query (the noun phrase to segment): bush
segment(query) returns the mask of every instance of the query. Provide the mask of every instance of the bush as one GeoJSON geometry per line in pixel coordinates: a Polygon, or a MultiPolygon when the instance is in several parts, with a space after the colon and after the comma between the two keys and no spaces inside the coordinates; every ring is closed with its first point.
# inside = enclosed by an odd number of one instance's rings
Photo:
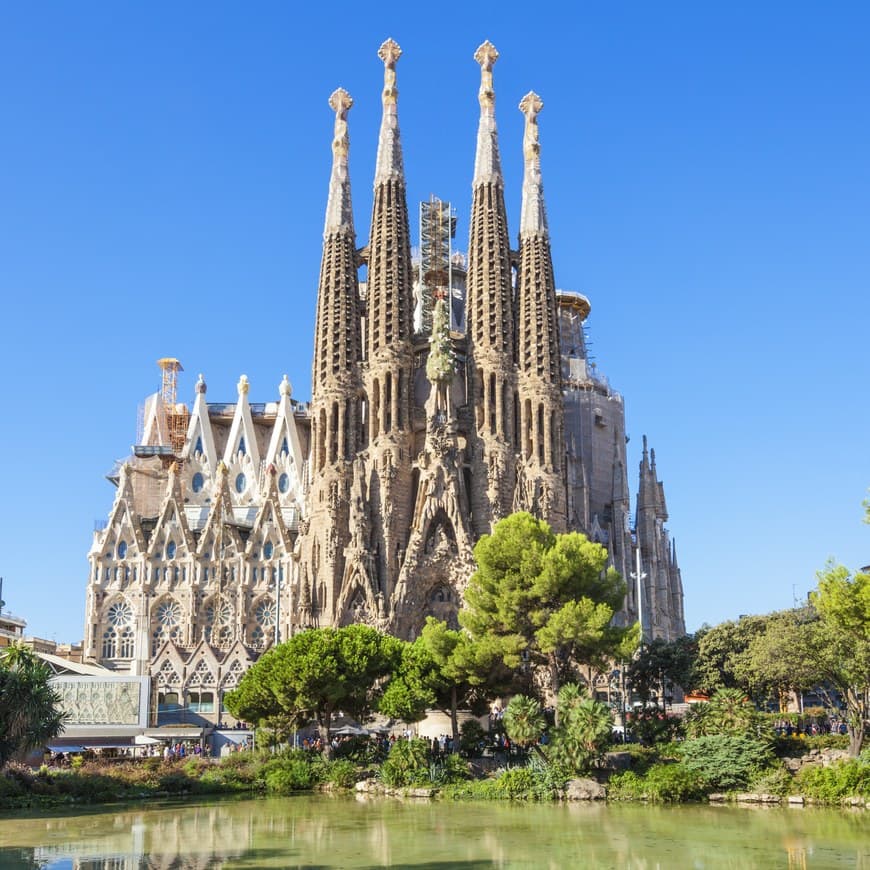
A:
{"type": "Polygon", "coordinates": [[[311,789],[315,783],[316,779],[311,764],[299,759],[280,759],[276,763],[268,765],[269,769],[265,774],[265,783],[268,791],[280,794],[286,794],[296,791],[311,789]]]}
{"type": "Polygon", "coordinates": [[[718,734],[686,740],[681,746],[682,766],[686,769],[696,772],[712,791],[745,788],[751,778],[768,766],[771,760],[771,751],[766,743],[749,737],[718,734]]]}
{"type": "Polygon", "coordinates": [[[459,750],[462,755],[469,758],[479,756],[482,744],[487,739],[487,733],[477,720],[473,719],[468,719],[460,726],[460,741],[459,750]]]}
{"type": "Polygon", "coordinates": [[[407,740],[402,739],[395,742],[386,759],[381,766],[379,774],[382,781],[389,787],[401,787],[410,785],[416,782],[423,782],[428,779],[429,771],[429,757],[428,742],[419,739],[407,740]]]}
{"type": "Polygon", "coordinates": [[[773,765],[757,773],[750,782],[749,786],[752,791],[757,793],[777,795],[783,797],[794,792],[794,778],[781,761],[777,760],[773,765]]]}
{"type": "Polygon", "coordinates": [[[849,746],[849,740],[848,735],[831,734],[813,735],[794,734],[794,735],[777,735],[773,742],[773,749],[775,754],[780,757],[798,757],[804,755],[812,749],[824,749],[828,748],[848,750],[849,746]]]}
{"type": "Polygon", "coordinates": [[[428,779],[430,783],[440,786],[461,782],[471,778],[471,773],[468,764],[459,754],[449,754],[442,759],[430,762],[428,779]]]}
{"type": "Polygon", "coordinates": [[[518,800],[531,800],[537,797],[539,781],[533,770],[528,767],[517,767],[506,770],[499,775],[494,784],[495,795],[505,799],[518,800]]]}
{"type": "Polygon", "coordinates": [[[659,710],[643,710],[636,713],[628,714],[626,718],[628,727],[632,736],[646,746],[652,746],[657,744],[671,742],[683,736],[685,731],[683,721],[678,717],[659,710]]]}
{"type": "Polygon", "coordinates": [[[608,798],[615,800],[641,800],[659,803],[676,803],[704,799],[707,790],[706,783],[697,771],[687,768],[680,763],[659,763],[651,766],[644,775],[629,771],[612,776],[608,785],[608,798]]]}
{"type": "Polygon", "coordinates": [[[345,758],[340,758],[322,762],[317,765],[316,775],[319,780],[330,784],[338,788],[348,789],[353,788],[358,779],[358,773],[357,766],[351,761],[345,758]]]}
{"type": "Polygon", "coordinates": [[[716,735],[743,736],[748,737],[772,739],[773,731],[772,726],[765,716],[757,711],[753,703],[739,689],[718,689],[708,703],[694,705],[686,717],[686,734],[690,737],[698,737],[716,735]]]}
{"type": "Polygon", "coordinates": [[[844,798],[858,796],[870,797],[870,765],[860,757],[833,763],[829,767],[809,766],[802,768],[797,777],[797,789],[799,793],[825,803],[838,803],[844,798]]]}

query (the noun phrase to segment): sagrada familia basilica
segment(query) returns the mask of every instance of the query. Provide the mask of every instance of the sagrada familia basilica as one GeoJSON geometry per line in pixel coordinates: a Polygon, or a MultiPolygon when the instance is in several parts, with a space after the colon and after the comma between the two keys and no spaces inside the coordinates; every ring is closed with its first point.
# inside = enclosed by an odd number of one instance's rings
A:
{"type": "Polygon", "coordinates": [[[502,517],[524,509],[546,520],[557,531],[578,530],[607,546],[612,564],[629,582],[621,622],[641,621],[646,639],[684,634],[683,591],[674,548],[664,525],[668,515],[653,453],[644,439],[634,517],[629,500],[623,400],[587,357],[584,322],[591,308],[585,296],[556,289],[542,183],[538,118],[544,104],[533,91],[522,98],[524,174],[518,248],[511,248],[496,123],[493,68],[499,53],[486,41],[474,55],[481,71],[468,252],[452,251],[455,223],[451,206],[434,199],[420,205],[420,256],[413,256],[398,116],[396,68],[402,50],[388,39],[378,53],[385,68],[369,243],[360,246],[354,227],[348,164],[350,94],[338,88],[329,99],[335,122],[317,307],[310,403],[296,401],[285,375],[275,401],[251,403],[247,378],[240,377],[236,404],[211,404],[201,375],[192,407],[176,400],[178,359],[161,359],[162,389],[146,401],[138,445],[110,476],[117,489],[106,526],[94,535],[87,592],[85,656],[119,673],[150,676],[155,705],[172,699],[218,717],[221,698],[265,648],[307,627],[366,622],[410,639],[430,614],[455,624],[465,584],[474,568],[473,546],[502,517]]]}

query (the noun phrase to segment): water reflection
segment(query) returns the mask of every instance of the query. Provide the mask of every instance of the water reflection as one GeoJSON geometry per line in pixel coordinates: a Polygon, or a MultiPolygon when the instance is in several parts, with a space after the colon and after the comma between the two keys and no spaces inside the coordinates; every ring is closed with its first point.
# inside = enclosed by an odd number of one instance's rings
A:
{"type": "Polygon", "coordinates": [[[846,866],[870,869],[867,831],[870,821],[866,812],[806,809],[711,807],[583,806],[417,803],[383,800],[359,802],[349,798],[300,796],[295,798],[189,803],[39,816],[21,814],[0,819],[0,868],[80,868],[84,870],[206,870],[210,868],[298,867],[414,867],[422,870],[533,867],[622,867],[640,870],[680,867],[708,868],[829,867],[846,866]]]}

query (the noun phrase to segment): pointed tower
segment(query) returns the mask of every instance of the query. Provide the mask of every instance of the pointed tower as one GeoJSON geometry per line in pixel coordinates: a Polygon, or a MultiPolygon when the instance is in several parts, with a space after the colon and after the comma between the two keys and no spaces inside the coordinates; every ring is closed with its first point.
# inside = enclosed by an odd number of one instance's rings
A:
{"type": "Polygon", "coordinates": [[[519,403],[514,375],[515,347],[511,256],[496,124],[492,69],[499,55],[494,46],[486,40],[473,55],[482,70],[479,96],[480,112],[474,172],[467,271],[467,314],[469,403],[475,410],[474,426],[469,438],[473,466],[486,472],[473,474],[471,481],[472,528],[475,538],[490,531],[492,523],[511,512],[515,473],[514,457],[517,446],[519,403]]]}
{"type": "Polygon", "coordinates": [[[523,508],[546,520],[557,532],[566,531],[565,450],[559,331],[556,291],[540,169],[540,149],[537,117],[544,104],[535,93],[529,92],[518,105],[525,117],[524,165],[517,300],[517,346],[521,439],[520,461],[522,468],[517,480],[524,488],[515,499],[523,508]]]}
{"type": "Polygon", "coordinates": [[[368,258],[366,305],[366,349],[367,367],[365,382],[369,413],[368,479],[364,483],[373,520],[372,543],[376,588],[388,602],[404,555],[408,533],[407,518],[411,509],[411,460],[413,449],[411,403],[414,363],[412,340],[413,287],[408,213],[397,109],[396,64],[402,53],[398,44],[388,38],[377,52],[384,65],[383,113],[379,136],[368,258]]]}
{"type": "Polygon", "coordinates": [[[646,435],[643,441],[643,453],[639,471],[639,488],[637,500],[637,544],[641,550],[642,571],[646,574],[644,608],[646,633],[649,638],[661,638],[672,640],[685,633],[681,580],[678,571],[672,563],[672,551],[668,532],[665,527],[668,516],[664,500],[663,484],[658,480],[654,450],[648,450],[646,435]]]}
{"type": "Polygon", "coordinates": [[[302,565],[311,574],[303,579],[313,591],[321,613],[312,613],[312,620],[330,623],[344,568],[343,553],[349,536],[347,506],[352,470],[352,459],[357,449],[364,405],[360,392],[360,317],[355,235],[353,222],[348,164],[349,141],[347,115],[353,103],[349,94],[339,87],[330,97],[329,104],[336,114],[332,147],[333,159],[326,216],[315,328],[315,347],[312,380],[309,512],[310,534],[303,535],[302,565]]]}

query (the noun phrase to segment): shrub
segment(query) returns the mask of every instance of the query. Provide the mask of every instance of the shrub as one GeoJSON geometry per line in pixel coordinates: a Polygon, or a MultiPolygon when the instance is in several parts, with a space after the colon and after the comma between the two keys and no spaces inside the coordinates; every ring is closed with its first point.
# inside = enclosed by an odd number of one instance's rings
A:
{"type": "Polygon", "coordinates": [[[752,702],[739,689],[719,689],[706,704],[695,704],[686,718],[686,732],[689,737],[698,737],[716,735],[745,736],[772,738],[773,732],[770,723],[763,714],[759,713],[752,702]]]}
{"type": "Polygon", "coordinates": [[[671,803],[703,799],[706,793],[706,783],[697,771],[687,768],[679,763],[659,763],[651,766],[644,776],[632,771],[615,774],[608,783],[608,798],[616,800],[643,800],[652,802],[671,803]]]}
{"type": "Polygon", "coordinates": [[[784,796],[791,794],[794,790],[794,778],[781,761],[777,760],[773,765],[757,773],[751,780],[749,784],[750,789],[757,793],[784,796]]]}
{"type": "Polygon", "coordinates": [[[673,741],[683,736],[685,730],[683,721],[679,717],[668,714],[660,710],[643,710],[627,715],[627,723],[632,735],[644,745],[649,746],[673,741]]]}
{"type": "Polygon", "coordinates": [[[681,749],[683,768],[697,773],[707,784],[710,790],[730,790],[744,788],[752,777],[768,766],[771,759],[770,749],[766,743],[744,736],[717,734],[685,740],[681,749]]]}
{"type": "Polygon", "coordinates": [[[357,766],[351,761],[345,758],[340,758],[318,764],[319,769],[316,773],[319,780],[330,784],[338,788],[348,789],[353,788],[358,779],[357,766]]]}
{"type": "Polygon", "coordinates": [[[828,749],[826,748],[849,750],[849,740],[848,735],[830,734],[812,735],[795,734],[791,735],[777,735],[773,741],[773,750],[778,757],[798,757],[813,749],[828,749]]]}
{"type": "Polygon", "coordinates": [[[428,778],[430,783],[441,786],[461,782],[471,778],[471,773],[468,764],[459,754],[449,754],[442,759],[430,762],[428,778]]]}
{"type": "Polygon", "coordinates": [[[466,757],[474,757],[480,754],[480,749],[481,745],[486,739],[487,733],[477,720],[473,719],[468,719],[460,726],[460,742],[459,749],[460,753],[466,757]]]}
{"type": "Polygon", "coordinates": [[[870,796],[870,765],[860,757],[833,763],[829,767],[809,766],[802,768],[797,777],[797,789],[799,793],[826,803],[839,803],[843,798],[857,796],[870,796]]]}
{"type": "Polygon", "coordinates": [[[273,765],[269,765],[269,770],[265,774],[265,783],[268,790],[279,794],[287,794],[294,791],[311,789],[315,783],[315,777],[312,765],[305,761],[297,759],[282,759],[273,765]]]}
{"type": "Polygon", "coordinates": [[[428,778],[429,768],[429,754],[427,742],[419,739],[407,740],[402,739],[395,742],[386,759],[381,766],[379,774],[383,782],[390,787],[397,787],[408,786],[415,782],[423,782],[428,778]]]}

